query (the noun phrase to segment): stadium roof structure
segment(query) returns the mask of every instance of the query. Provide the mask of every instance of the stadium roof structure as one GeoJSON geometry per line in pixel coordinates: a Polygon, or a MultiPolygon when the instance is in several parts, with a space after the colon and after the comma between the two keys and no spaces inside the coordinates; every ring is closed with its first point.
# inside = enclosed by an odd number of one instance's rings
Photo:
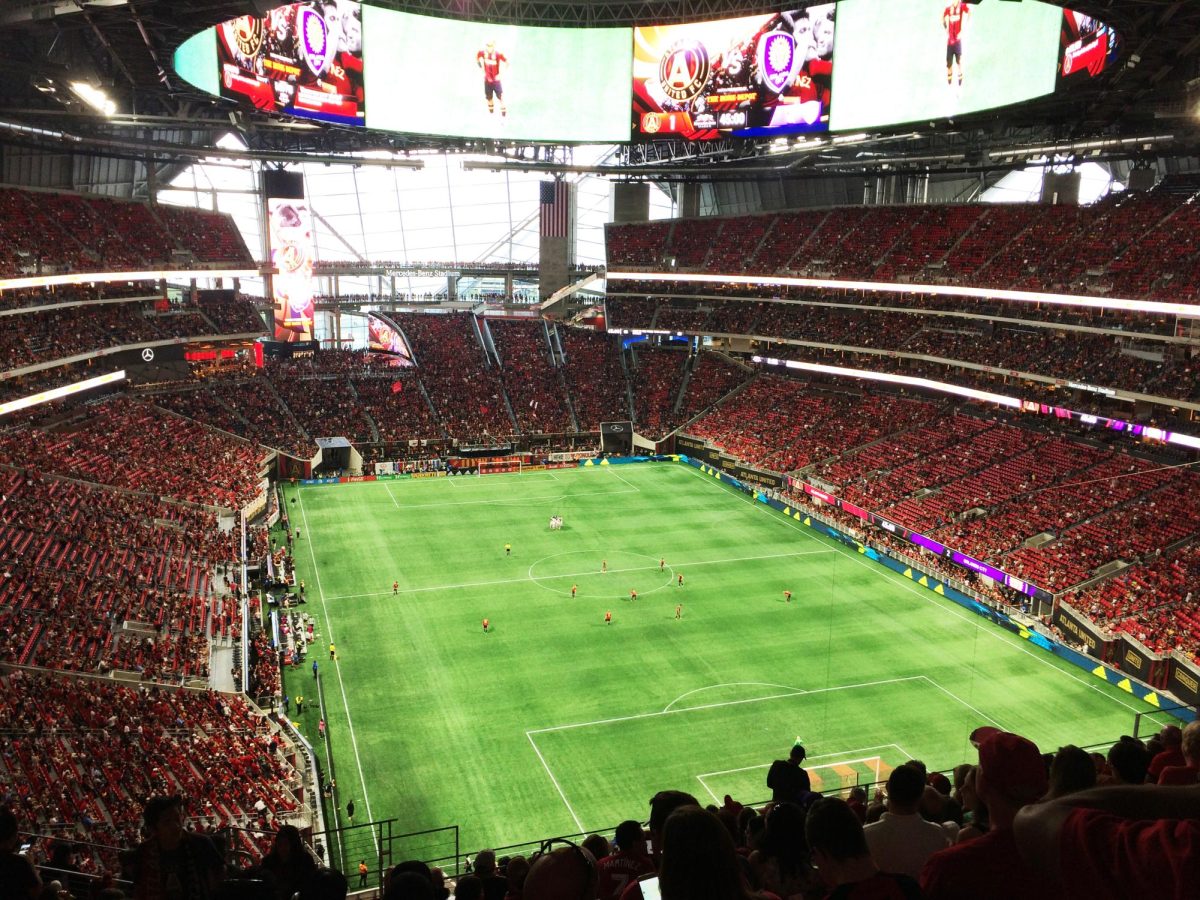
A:
{"type": "MultiPolygon", "coordinates": [[[[208,27],[246,12],[262,12],[277,4],[269,0],[12,0],[0,6],[0,32],[7,50],[0,71],[0,91],[7,100],[0,112],[0,145],[151,163],[144,181],[164,183],[178,167],[212,155],[216,141],[233,130],[245,141],[246,151],[223,150],[224,155],[283,164],[296,161],[357,162],[366,165],[397,165],[403,156],[426,151],[488,152],[508,157],[514,167],[571,167],[571,147],[425,137],[287,120],[251,110],[203,93],[182,80],[172,69],[173,53],[183,41],[208,27]],[[62,87],[73,79],[101,87],[116,105],[113,115],[101,116],[62,87]]],[[[615,177],[709,180],[884,173],[1000,171],[1037,160],[1045,163],[1143,159],[1200,154],[1200,4],[1179,0],[1051,0],[1092,15],[1117,29],[1124,41],[1120,66],[1086,87],[1017,106],[965,118],[868,133],[857,140],[819,148],[771,146],[769,140],[661,141],[624,145],[602,171],[615,177]]],[[[651,0],[644,2],[601,0],[370,0],[374,5],[444,17],[553,26],[601,26],[678,22],[812,5],[802,0],[790,4],[710,0],[651,0]]],[[[133,186],[134,195],[150,190],[143,184],[133,186]]],[[[977,0],[996,4],[1022,0],[977,0]]]]}

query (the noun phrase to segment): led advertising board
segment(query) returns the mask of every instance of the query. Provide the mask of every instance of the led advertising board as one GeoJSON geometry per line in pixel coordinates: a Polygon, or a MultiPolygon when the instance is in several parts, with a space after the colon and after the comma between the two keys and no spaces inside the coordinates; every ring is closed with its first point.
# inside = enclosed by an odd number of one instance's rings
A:
{"type": "Polygon", "coordinates": [[[895,124],[943,119],[1025,101],[1054,92],[1063,8],[1040,2],[966,4],[958,0],[906,0],[894,4],[873,0],[844,0],[837,4],[838,27],[835,53],[838,63],[833,82],[832,131],[855,131],[895,124]]]}
{"type": "Polygon", "coordinates": [[[699,23],[635,28],[633,60],[633,134],[636,139],[711,139],[723,136],[756,136],[825,131],[829,125],[833,65],[836,3],[828,3],[799,10],[699,23]]]}
{"type": "Polygon", "coordinates": [[[341,124],[363,125],[365,113],[364,69],[361,4],[352,0],[319,0],[315,2],[289,4],[272,9],[264,16],[244,15],[216,26],[221,96],[245,101],[259,109],[341,124]]]}
{"type": "Polygon", "coordinates": [[[295,342],[312,340],[315,309],[313,269],[314,246],[310,212],[307,202],[302,199],[267,198],[271,260],[277,271],[271,278],[274,307],[274,336],[277,341],[295,342]]]}
{"type": "Polygon", "coordinates": [[[611,142],[628,140],[628,90],[631,54],[628,28],[552,28],[493,24],[420,16],[365,5],[363,27],[370,53],[366,76],[367,94],[373,97],[366,124],[376,129],[444,136],[485,137],[531,141],[611,142]]]}

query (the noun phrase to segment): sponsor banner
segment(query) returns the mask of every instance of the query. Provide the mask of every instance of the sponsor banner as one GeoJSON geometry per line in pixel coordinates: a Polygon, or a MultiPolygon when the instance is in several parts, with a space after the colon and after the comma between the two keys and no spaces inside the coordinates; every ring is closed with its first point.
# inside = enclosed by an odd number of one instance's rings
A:
{"type": "Polygon", "coordinates": [[[137,366],[152,366],[185,361],[185,348],[183,344],[171,344],[165,345],[140,347],[121,351],[112,355],[108,358],[120,368],[131,369],[137,366]]]}
{"type": "Polygon", "coordinates": [[[1153,683],[1158,673],[1162,658],[1128,635],[1123,635],[1119,638],[1117,650],[1118,654],[1116,661],[1121,671],[1147,682],[1153,683]]]}
{"type": "Polygon", "coordinates": [[[419,472],[411,473],[410,477],[414,479],[423,478],[438,478],[447,477],[448,472],[442,471],[438,471],[434,472],[419,472]]]}
{"type": "Polygon", "coordinates": [[[1080,642],[1087,648],[1088,653],[1100,659],[1111,658],[1109,654],[1113,641],[1106,639],[1089,619],[1076,611],[1068,604],[1059,602],[1052,616],[1052,623],[1071,638],[1080,642]]]}
{"type": "Polygon", "coordinates": [[[595,450],[587,450],[585,451],[553,452],[548,455],[548,459],[552,462],[568,462],[572,463],[578,460],[590,458],[595,458],[595,450]]]}
{"type": "Polygon", "coordinates": [[[1169,670],[1166,686],[1167,690],[1184,703],[1193,707],[1200,706],[1200,667],[1188,660],[1181,658],[1180,654],[1174,654],[1169,661],[1169,670]]]}
{"type": "Polygon", "coordinates": [[[344,476],[338,479],[338,483],[347,483],[372,482],[376,480],[376,475],[361,475],[359,476],[344,476]]]}
{"type": "Polygon", "coordinates": [[[601,434],[631,434],[633,431],[632,423],[628,421],[618,421],[616,422],[605,422],[601,423],[601,434]]]}
{"type": "Polygon", "coordinates": [[[301,479],[299,483],[303,485],[320,485],[335,484],[339,483],[339,479],[335,478],[317,478],[315,479],[301,479]]]}
{"type": "Polygon", "coordinates": [[[782,489],[785,484],[785,477],[781,474],[759,470],[739,465],[734,465],[727,471],[740,481],[762,487],[766,487],[774,489],[782,489]]]}
{"type": "Polygon", "coordinates": [[[700,451],[707,450],[708,446],[707,442],[702,439],[692,437],[680,434],[676,436],[676,447],[680,452],[684,452],[690,455],[697,455],[700,451]]]}

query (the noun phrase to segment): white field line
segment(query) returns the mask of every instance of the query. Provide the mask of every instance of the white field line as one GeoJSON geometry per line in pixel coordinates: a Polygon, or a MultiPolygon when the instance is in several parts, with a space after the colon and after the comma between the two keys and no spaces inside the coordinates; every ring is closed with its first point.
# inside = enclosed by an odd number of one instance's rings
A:
{"type": "Polygon", "coordinates": [[[1009,730],[996,720],[965,701],[927,676],[921,676],[931,685],[981,717],[993,725],[1003,730],[1009,730]]]}
{"type": "MultiPolygon", "coordinates": [[[[367,785],[363,770],[343,678],[338,665],[336,669],[340,689],[346,714],[348,729],[360,779],[367,816],[367,820],[371,822],[372,816],[367,785]]],[[[330,643],[336,643],[329,616],[313,548],[312,531],[307,521],[302,492],[297,491],[302,518],[304,522],[304,531],[310,535],[308,543],[314,576],[322,603],[322,613],[330,643]]],[[[378,841],[372,828],[372,837],[378,854],[379,848],[378,841]]],[[[335,810],[335,816],[340,816],[340,810],[335,810]]]]}
{"type": "Polygon", "coordinates": [[[709,690],[728,687],[759,686],[782,688],[792,695],[806,693],[806,691],[792,686],[774,683],[758,682],[734,682],[732,683],[721,683],[698,688],[680,695],[665,706],[663,711],[668,711],[678,702],[691,695],[709,690]]]}
{"type": "Polygon", "coordinates": [[[526,734],[537,734],[597,726],[705,710],[763,702],[797,696],[807,696],[838,691],[924,680],[924,676],[909,676],[819,689],[737,700],[723,701],[710,704],[629,715],[578,723],[573,723],[528,730],[526,734]]]}
{"type": "Polygon", "coordinates": [[[575,823],[578,833],[584,833],[586,829],[566,797],[558,781],[554,775],[540,750],[535,742],[531,732],[526,732],[526,736],[543,766],[546,772],[575,823]]]}
{"type": "Polygon", "coordinates": [[[384,482],[384,486],[387,493],[389,497],[397,508],[401,508],[400,504],[390,489],[390,485],[386,482],[384,482]]]}
{"type": "Polygon", "coordinates": [[[635,491],[640,493],[640,488],[630,482],[610,467],[611,475],[634,490],[635,491]]]}
{"type": "MultiPolygon", "coordinates": [[[[1065,669],[1061,669],[1041,657],[1040,652],[1035,652],[1010,641],[1000,633],[985,625],[977,616],[955,610],[952,606],[939,603],[931,591],[916,588],[902,580],[902,576],[876,563],[863,561],[855,554],[845,553],[846,559],[869,570],[890,583],[911,593],[949,614],[966,622],[982,633],[1005,644],[1009,648],[1025,654],[1038,662],[1100,694],[1107,699],[1136,713],[1147,712],[1106,693],[1097,686],[1065,669]]],[[[771,516],[772,520],[805,534],[801,526],[796,525],[791,519],[771,516]]],[[[738,497],[767,513],[775,512],[772,508],[753,500],[738,497]]],[[[714,483],[689,465],[690,471],[707,483],[714,483]]],[[[717,487],[723,490],[723,486],[718,483],[717,487]]],[[[953,600],[946,603],[953,604],[953,600]]]]}
{"type": "MultiPolygon", "coordinates": [[[[520,583],[552,578],[576,578],[602,574],[594,568],[586,571],[565,573],[530,577],[526,576],[515,578],[478,582],[428,586],[415,588],[399,589],[398,594],[406,594],[520,583]]],[[[696,568],[703,566],[759,560],[834,553],[833,549],[820,550],[711,560],[674,565],[696,568]]],[[[392,591],[382,591],[325,598],[330,602],[334,601],[394,595],[392,591]]],[[[609,569],[607,574],[615,574],[657,570],[657,564],[639,567],[630,567],[618,569],[609,569]]]]}

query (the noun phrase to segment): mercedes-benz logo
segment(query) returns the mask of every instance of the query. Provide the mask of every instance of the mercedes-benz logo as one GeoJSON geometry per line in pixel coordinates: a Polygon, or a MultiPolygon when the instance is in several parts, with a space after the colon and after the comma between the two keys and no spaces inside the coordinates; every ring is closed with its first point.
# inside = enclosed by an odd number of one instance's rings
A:
{"type": "Polygon", "coordinates": [[[610,432],[619,432],[623,431],[623,426],[618,424],[610,426],[610,432]]]}
{"type": "Polygon", "coordinates": [[[141,357],[143,361],[148,363],[153,361],[155,357],[154,349],[150,348],[146,348],[141,351],[141,357]]]}

